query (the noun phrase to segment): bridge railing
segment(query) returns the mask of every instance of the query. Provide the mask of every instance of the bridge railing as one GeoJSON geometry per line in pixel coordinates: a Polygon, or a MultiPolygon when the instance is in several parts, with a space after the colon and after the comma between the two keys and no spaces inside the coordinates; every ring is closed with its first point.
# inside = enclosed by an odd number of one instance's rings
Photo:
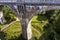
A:
{"type": "Polygon", "coordinates": [[[60,0],[0,0],[0,2],[22,2],[33,3],[34,2],[35,3],[40,2],[44,2],[44,3],[48,2],[49,3],[50,2],[55,3],[53,2],[59,3],[60,1],[60,0]]]}
{"type": "Polygon", "coordinates": [[[0,2],[17,2],[17,0],[0,0],[0,2]]]}
{"type": "Polygon", "coordinates": [[[31,4],[38,5],[60,5],[60,0],[0,0],[0,4],[5,5],[11,4],[16,5],[24,4],[31,5],[31,4]]]}
{"type": "Polygon", "coordinates": [[[49,2],[47,3],[51,2],[53,3],[56,2],[56,3],[60,2],[60,0],[23,0],[26,2],[36,2],[34,3],[39,2],[45,2],[43,3],[49,2]]]}

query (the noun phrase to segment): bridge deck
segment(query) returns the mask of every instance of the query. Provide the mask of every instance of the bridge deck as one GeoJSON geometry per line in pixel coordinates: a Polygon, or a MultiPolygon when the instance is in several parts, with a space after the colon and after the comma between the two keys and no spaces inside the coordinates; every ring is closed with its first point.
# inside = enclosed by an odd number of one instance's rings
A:
{"type": "Polygon", "coordinates": [[[9,4],[18,5],[22,4],[33,5],[60,5],[60,0],[0,0],[0,4],[9,4]]]}

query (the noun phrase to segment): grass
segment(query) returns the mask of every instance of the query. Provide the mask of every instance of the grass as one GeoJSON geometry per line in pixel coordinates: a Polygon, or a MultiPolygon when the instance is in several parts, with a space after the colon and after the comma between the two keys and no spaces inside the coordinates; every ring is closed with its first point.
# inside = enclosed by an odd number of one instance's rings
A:
{"type": "Polygon", "coordinates": [[[18,22],[14,23],[16,24],[11,25],[11,28],[10,26],[7,30],[3,31],[8,34],[5,35],[7,35],[6,39],[11,39],[16,37],[20,37],[18,36],[22,33],[21,29],[22,31],[21,24],[18,22]]]}
{"type": "MultiPolygon", "coordinates": [[[[4,30],[5,35],[6,33],[6,38],[5,36],[6,40],[8,40],[16,37],[20,37],[18,36],[21,35],[22,31],[20,30],[22,30],[21,25],[19,22],[16,22],[16,23],[12,25],[6,30],[4,30]]],[[[5,26],[6,25],[1,26],[0,24],[1,28],[5,26]]]]}
{"type": "MultiPolygon", "coordinates": [[[[8,29],[3,31],[6,35],[5,35],[5,38],[6,40],[21,40],[21,39],[19,39],[20,35],[22,34],[22,27],[21,27],[21,23],[20,22],[17,22],[10,26],[8,29]]],[[[44,31],[43,30],[43,26],[46,25],[47,21],[44,21],[41,23],[42,22],[37,20],[37,16],[33,17],[33,19],[32,19],[32,32],[33,32],[33,37],[37,38],[35,40],[38,40],[39,38],[43,34],[44,31]]],[[[5,25],[0,25],[0,28],[4,27],[6,24],[5,25]]],[[[34,39],[33,39],[34,40],[34,39]]]]}
{"type": "Polygon", "coordinates": [[[0,28],[2,28],[8,24],[3,24],[5,25],[0,25],[0,28]]]}
{"type": "MultiPolygon", "coordinates": [[[[37,38],[36,40],[39,40],[40,36],[44,33],[43,29],[44,31],[43,27],[48,23],[47,20],[42,21],[37,20],[38,16],[34,16],[32,19],[32,28],[33,36],[37,38]]],[[[45,19],[44,16],[43,19],[45,19]]],[[[41,19],[42,20],[42,18],[38,18],[41,19]]]]}

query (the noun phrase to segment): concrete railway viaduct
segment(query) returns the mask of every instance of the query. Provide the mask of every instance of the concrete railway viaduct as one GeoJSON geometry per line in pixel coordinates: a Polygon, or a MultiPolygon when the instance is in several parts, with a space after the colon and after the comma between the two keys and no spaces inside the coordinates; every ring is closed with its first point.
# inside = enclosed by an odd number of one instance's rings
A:
{"type": "MultiPolygon", "coordinates": [[[[3,5],[7,6],[8,7],[13,10],[13,11],[18,17],[21,22],[22,26],[22,30],[23,34],[22,32],[23,35],[22,35],[24,39],[29,40],[32,38],[31,24],[31,21],[32,17],[38,14],[38,12],[46,11],[51,10],[60,9],[60,0],[0,0],[0,6],[3,5]],[[32,10],[32,8],[33,8],[33,9],[32,10]],[[40,9],[37,9],[38,8],[40,9]]],[[[1,10],[1,9],[0,8],[0,10],[1,10]]]]}

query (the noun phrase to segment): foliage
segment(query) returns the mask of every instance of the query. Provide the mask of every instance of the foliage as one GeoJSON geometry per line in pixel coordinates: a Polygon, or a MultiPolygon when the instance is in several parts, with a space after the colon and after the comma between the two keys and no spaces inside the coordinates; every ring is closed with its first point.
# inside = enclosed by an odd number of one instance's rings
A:
{"type": "Polygon", "coordinates": [[[4,31],[5,35],[5,39],[8,40],[17,40],[17,38],[21,35],[22,31],[21,32],[22,28],[21,30],[21,24],[18,22],[15,23],[8,28],[8,29],[4,31]],[[17,29],[17,30],[16,31],[16,29],[17,29]]]}
{"type": "MultiPolygon", "coordinates": [[[[31,21],[32,25],[32,29],[33,35],[32,40],[60,40],[60,10],[49,10],[51,11],[41,12],[43,13],[36,15],[38,16],[34,16],[32,19],[32,23],[31,21]]],[[[22,34],[22,30],[21,25],[19,22],[14,23],[16,24],[10,25],[12,26],[3,32],[7,35],[5,36],[6,40],[22,40],[23,39],[21,35],[22,34]],[[16,31],[16,29],[17,29],[17,30],[16,31]]],[[[4,8],[6,9],[5,13],[9,15],[11,15],[7,13],[9,12],[6,12],[10,9],[4,8]]],[[[11,12],[10,10],[9,13],[11,12]]]]}
{"type": "Polygon", "coordinates": [[[3,6],[3,10],[4,16],[7,22],[10,23],[12,21],[16,20],[16,16],[13,12],[12,10],[5,6],[3,6]]]}
{"type": "Polygon", "coordinates": [[[43,40],[43,39],[46,40],[60,40],[58,35],[60,34],[60,33],[58,34],[56,33],[60,32],[60,31],[58,31],[58,27],[59,29],[60,30],[59,26],[56,24],[59,24],[60,26],[60,22],[57,20],[59,20],[59,16],[58,16],[60,12],[58,11],[60,10],[52,10],[50,11],[45,11],[47,12],[43,15],[47,18],[48,22],[47,25],[44,26],[44,31],[46,32],[42,35],[42,39],[40,37],[40,40],[43,40]],[[57,32],[56,30],[57,28],[57,32]],[[57,21],[57,22],[56,23],[56,21],[57,21]]]}

